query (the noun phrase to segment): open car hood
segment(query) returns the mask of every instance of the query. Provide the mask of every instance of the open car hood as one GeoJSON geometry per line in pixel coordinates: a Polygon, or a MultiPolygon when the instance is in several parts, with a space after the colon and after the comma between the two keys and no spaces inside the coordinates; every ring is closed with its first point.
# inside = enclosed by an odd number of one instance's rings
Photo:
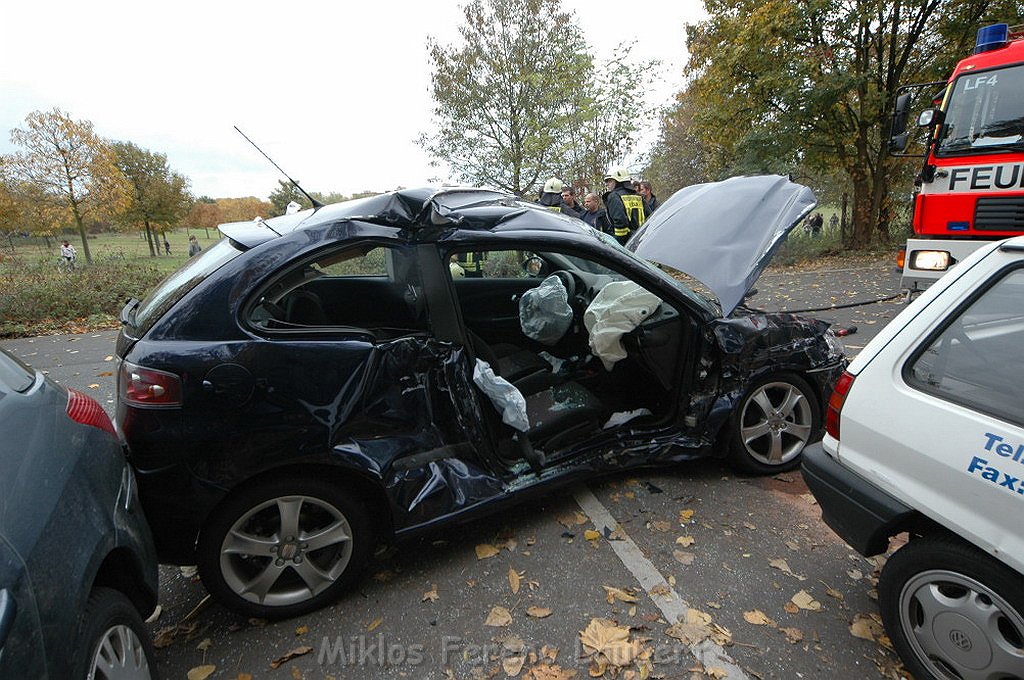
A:
{"type": "Polygon", "coordinates": [[[725,181],[693,185],[680,190],[666,200],[633,236],[626,247],[645,259],[679,270],[702,282],[718,297],[724,315],[728,316],[742,300],[787,235],[816,205],[816,197],[810,189],[779,175],[733,177],[725,181]]]}

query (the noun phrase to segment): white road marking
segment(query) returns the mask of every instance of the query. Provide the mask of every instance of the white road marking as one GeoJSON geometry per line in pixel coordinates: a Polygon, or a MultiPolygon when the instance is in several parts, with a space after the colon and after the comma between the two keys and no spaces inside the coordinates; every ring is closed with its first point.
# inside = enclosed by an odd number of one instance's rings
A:
{"type": "MultiPolygon", "coordinates": [[[[636,579],[670,624],[685,618],[688,608],[679,595],[630,537],[592,492],[585,486],[574,491],[574,497],[579,506],[594,524],[597,531],[604,536],[613,531],[622,540],[611,540],[607,542],[624,565],[636,579]],[[661,592],[668,592],[668,596],[651,594],[651,590],[659,586],[661,592]]],[[[691,653],[706,667],[719,667],[726,671],[726,678],[737,680],[750,680],[749,676],[729,656],[722,647],[709,640],[690,646],[691,653]]]]}

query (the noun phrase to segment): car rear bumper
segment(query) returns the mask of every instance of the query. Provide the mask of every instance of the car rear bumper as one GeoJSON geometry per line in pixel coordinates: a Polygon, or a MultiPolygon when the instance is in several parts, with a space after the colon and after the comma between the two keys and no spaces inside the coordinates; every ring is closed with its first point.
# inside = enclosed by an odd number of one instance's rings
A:
{"type": "Polygon", "coordinates": [[[845,467],[826,453],[820,442],[808,446],[803,452],[802,475],[822,509],[822,517],[826,524],[853,548],[863,555],[868,556],[884,552],[888,546],[888,541],[894,530],[903,520],[915,514],[912,509],[845,467]]]}

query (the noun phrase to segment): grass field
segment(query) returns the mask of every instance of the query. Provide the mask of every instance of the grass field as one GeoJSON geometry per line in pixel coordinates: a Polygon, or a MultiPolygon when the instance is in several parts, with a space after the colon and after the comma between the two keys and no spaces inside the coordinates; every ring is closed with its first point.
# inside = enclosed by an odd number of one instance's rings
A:
{"type": "MultiPolygon", "coordinates": [[[[14,239],[14,247],[0,241],[0,337],[17,337],[58,333],[78,333],[100,328],[118,327],[117,315],[126,300],[132,297],[141,298],[167,275],[181,267],[188,258],[188,233],[183,229],[167,232],[167,239],[171,246],[171,254],[151,255],[145,239],[137,233],[103,233],[88,239],[93,263],[86,263],[80,237],[70,234],[51,238],[49,249],[43,239],[14,239]],[[60,242],[64,237],[79,251],[75,271],[67,274],[58,268],[60,242]]],[[[193,230],[204,250],[216,242],[204,230],[193,230]]],[[[211,236],[220,236],[211,230],[211,236]]]]}
{"type": "MultiPolygon", "coordinates": [[[[94,266],[113,261],[133,263],[153,267],[164,273],[175,271],[188,259],[188,235],[195,235],[204,250],[215,242],[220,235],[214,230],[210,230],[209,237],[204,229],[192,230],[179,229],[167,232],[167,239],[171,246],[171,256],[164,255],[162,247],[158,257],[151,257],[145,237],[141,232],[125,233],[104,233],[90,236],[89,244],[94,266]]],[[[15,238],[13,252],[8,242],[0,241],[0,273],[13,266],[21,267],[42,262],[52,262],[55,267],[58,260],[61,239],[67,239],[78,252],[77,267],[87,266],[84,255],[80,236],[76,233],[67,233],[50,239],[49,250],[42,238],[15,238]]]]}

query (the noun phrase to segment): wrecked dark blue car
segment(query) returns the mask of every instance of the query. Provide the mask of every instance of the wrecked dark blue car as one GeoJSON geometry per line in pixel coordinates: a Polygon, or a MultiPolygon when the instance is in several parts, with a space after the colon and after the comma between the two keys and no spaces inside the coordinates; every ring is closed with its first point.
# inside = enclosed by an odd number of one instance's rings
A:
{"type": "Polygon", "coordinates": [[[121,315],[118,421],[127,438],[145,507],[163,562],[198,565],[205,585],[224,605],[250,616],[289,617],[324,605],[355,579],[376,545],[485,513],[599,472],[722,455],[744,472],[769,473],[794,468],[805,444],[818,436],[824,400],[846,363],[841,346],[822,322],[790,315],[756,313],[739,305],[773,251],[815,204],[811,191],[782,177],[752,177],[687,188],[665,203],[625,248],[576,219],[552,213],[508,194],[478,189],[406,190],[254,222],[221,225],[225,238],[174,274],[142,302],[131,301],[121,315]],[[708,286],[712,293],[696,293],[669,270],[685,271],[708,286]]]}

